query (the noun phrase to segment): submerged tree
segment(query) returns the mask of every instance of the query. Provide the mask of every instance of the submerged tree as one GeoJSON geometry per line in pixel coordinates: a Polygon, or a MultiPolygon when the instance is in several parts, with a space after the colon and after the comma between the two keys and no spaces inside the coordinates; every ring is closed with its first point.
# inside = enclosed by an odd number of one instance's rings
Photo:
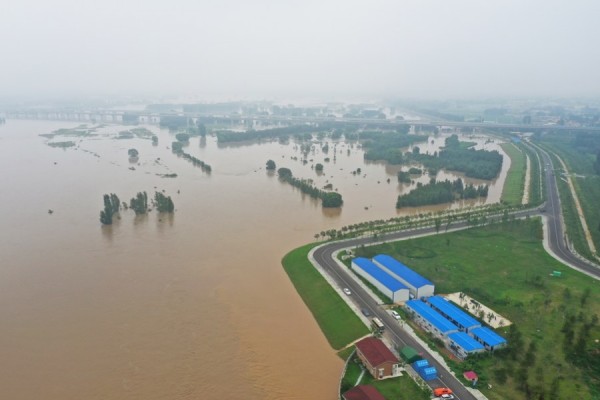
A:
{"type": "Polygon", "coordinates": [[[120,209],[121,205],[119,197],[116,194],[112,193],[110,195],[110,201],[111,207],[113,214],[116,213],[120,212],[120,209]]]}
{"type": "Polygon", "coordinates": [[[155,192],[155,200],[156,206],[159,212],[166,212],[170,213],[174,212],[174,204],[170,196],[165,196],[163,193],[159,192],[155,192]]]}
{"type": "Polygon", "coordinates": [[[339,193],[331,192],[329,193],[324,193],[321,195],[322,201],[322,206],[326,208],[334,208],[341,207],[343,203],[342,197],[339,193]]]}
{"type": "Polygon", "coordinates": [[[266,164],[266,169],[269,170],[275,170],[276,168],[276,164],[273,160],[269,159],[266,164]]]}
{"type": "Polygon", "coordinates": [[[138,192],[135,198],[130,199],[130,208],[133,209],[137,216],[138,215],[145,214],[148,209],[148,205],[147,194],[144,190],[144,192],[138,192]]]}
{"type": "Polygon", "coordinates": [[[179,133],[175,135],[176,139],[180,142],[189,142],[190,136],[189,134],[185,133],[179,133]]]}
{"type": "Polygon", "coordinates": [[[114,211],[113,210],[113,205],[112,205],[110,196],[106,193],[103,197],[104,203],[104,208],[105,209],[100,212],[100,222],[105,225],[109,225],[112,224],[112,219],[114,211]]]}

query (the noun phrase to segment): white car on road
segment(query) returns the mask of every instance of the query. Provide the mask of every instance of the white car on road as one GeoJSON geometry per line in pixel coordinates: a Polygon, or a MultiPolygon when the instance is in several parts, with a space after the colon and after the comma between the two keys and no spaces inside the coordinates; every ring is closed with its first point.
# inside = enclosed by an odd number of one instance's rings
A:
{"type": "Polygon", "coordinates": [[[351,291],[347,288],[344,288],[343,291],[346,295],[351,295],[351,291]]]}
{"type": "Polygon", "coordinates": [[[391,314],[396,320],[400,320],[401,318],[399,314],[395,310],[391,310],[391,314]]]}

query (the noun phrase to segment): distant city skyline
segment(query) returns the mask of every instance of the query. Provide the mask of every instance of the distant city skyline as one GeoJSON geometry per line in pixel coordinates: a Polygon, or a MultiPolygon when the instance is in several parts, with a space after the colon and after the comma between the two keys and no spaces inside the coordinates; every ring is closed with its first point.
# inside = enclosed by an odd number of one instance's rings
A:
{"type": "Polygon", "coordinates": [[[592,0],[560,1],[495,1],[483,2],[464,0],[449,2],[434,0],[397,2],[391,1],[251,1],[227,0],[219,2],[174,1],[167,3],[153,0],[142,3],[108,1],[99,3],[58,0],[50,3],[38,0],[9,1],[4,5],[0,34],[3,44],[3,61],[0,65],[0,98],[52,98],[118,96],[204,99],[208,101],[277,99],[364,100],[385,98],[456,99],[507,97],[600,97],[600,47],[595,43],[600,35],[600,28],[596,20],[600,12],[600,3],[592,0]]]}

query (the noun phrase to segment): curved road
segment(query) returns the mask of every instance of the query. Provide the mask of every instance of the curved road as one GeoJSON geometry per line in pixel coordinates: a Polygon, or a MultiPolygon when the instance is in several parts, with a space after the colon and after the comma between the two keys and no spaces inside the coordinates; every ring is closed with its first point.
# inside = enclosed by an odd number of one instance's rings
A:
{"type": "MultiPolygon", "coordinates": [[[[359,238],[329,243],[315,249],[312,254],[315,262],[319,264],[322,269],[327,272],[339,287],[348,287],[353,294],[349,297],[354,303],[358,309],[368,309],[372,315],[379,317],[386,327],[386,335],[395,345],[401,347],[407,345],[416,349],[419,353],[428,354],[430,351],[418,342],[359,285],[348,269],[337,262],[334,257],[335,253],[343,249],[385,241],[391,241],[404,240],[414,236],[436,234],[435,226],[398,232],[382,235],[378,239],[368,238],[359,238]]],[[[545,151],[537,148],[542,157],[545,174],[547,201],[543,207],[517,212],[513,214],[518,217],[545,215],[546,219],[546,234],[548,246],[555,257],[570,266],[582,271],[595,278],[600,280],[600,270],[592,264],[577,257],[568,248],[565,242],[561,217],[560,199],[550,157],[545,151]]],[[[462,400],[477,398],[469,391],[448,371],[432,357],[428,357],[429,362],[438,369],[438,378],[427,383],[432,387],[450,387],[454,392],[455,398],[462,400]]],[[[466,221],[454,224],[453,229],[468,228],[466,221]]]]}

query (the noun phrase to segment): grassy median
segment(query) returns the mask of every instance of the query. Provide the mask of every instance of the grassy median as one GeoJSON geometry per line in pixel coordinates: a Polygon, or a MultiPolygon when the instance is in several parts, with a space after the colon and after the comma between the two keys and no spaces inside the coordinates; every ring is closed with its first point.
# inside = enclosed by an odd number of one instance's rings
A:
{"type": "Polygon", "coordinates": [[[284,269],[290,278],[297,291],[311,312],[332,347],[337,350],[342,348],[353,341],[369,333],[368,329],[357,316],[308,260],[308,253],[317,244],[311,244],[293,250],[283,257],[282,262],[284,269]]]}
{"type": "Polygon", "coordinates": [[[522,203],[524,189],[526,169],[526,157],[524,153],[514,145],[511,143],[502,144],[503,149],[511,159],[511,165],[507,173],[507,176],[504,184],[501,198],[503,202],[512,205],[518,205],[522,203]]]}

